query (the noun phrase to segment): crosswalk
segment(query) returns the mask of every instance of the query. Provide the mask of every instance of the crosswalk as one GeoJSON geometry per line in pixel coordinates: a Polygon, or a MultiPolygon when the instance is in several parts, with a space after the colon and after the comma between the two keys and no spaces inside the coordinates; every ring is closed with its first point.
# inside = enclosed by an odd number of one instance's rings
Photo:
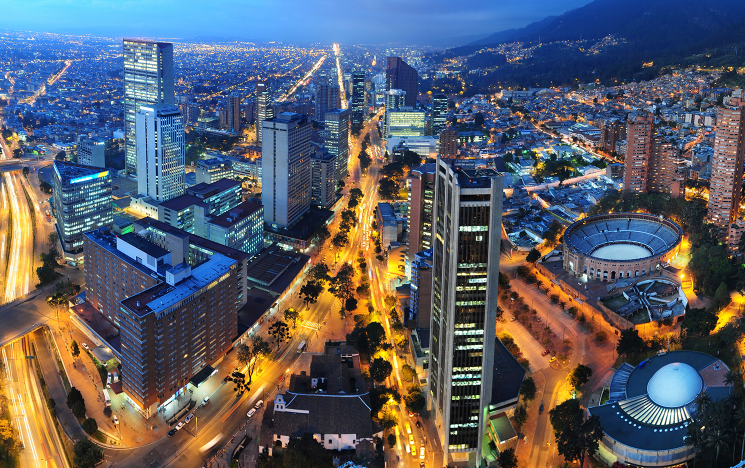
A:
{"type": "Polygon", "coordinates": [[[321,330],[322,326],[322,325],[316,322],[314,322],[306,320],[301,325],[301,327],[307,328],[315,330],[321,330]]]}

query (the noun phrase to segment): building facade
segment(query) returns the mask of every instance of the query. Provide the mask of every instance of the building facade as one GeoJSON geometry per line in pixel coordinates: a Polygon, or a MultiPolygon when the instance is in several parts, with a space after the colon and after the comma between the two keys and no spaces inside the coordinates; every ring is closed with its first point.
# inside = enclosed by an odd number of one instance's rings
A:
{"type": "Polygon", "coordinates": [[[316,207],[326,209],[332,206],[336,199],[336,157],[327,151],[317,150],[311,157],[311,168],[312,172],[311,189],[311,204],[316,207]]]}
{"type": "Polygon", "coordinates": [[[386,111],[386,116],[385,135],[386,139],[393,137],[420,137],[425,135],[426,131],[426,112],[419,110],[400,109],[398,110],[386,111]]]}
{"type": "Polygon", "coordinates": [[[431,323],[429,396],[437,425],[442,428],[439,435],[446,462],[467,462],[469,466],[477,466],[481,460],[482,446],[492,389],[498,285],[503,184],[503,175],[493,170],[455,170],[438,157],[435,187],[432,308],[431,323]]]}
{"type": "Polygon", "coordinates": [[[743,176],[743,166],[745,159],[743,144],[745,139],[745,107],[742,100],[741,90],[737,90],[727,105],[718,109],[717,114],[717,123],[711,172],[708,213],[707,220],[717,227],[720,239],[724,239],[727,235],[728,228],[736,219],[738,214],[741,195],[741,188],[743,176]]]}
{"type": "Polygon", "coordinates": [[[634,116],[633,120],[629,120],[627,127],[627,149],[625,162],[624,185],[624,193],[646,193],[652,143],[654,132],[654,115],[641,113],[634,116]]]}
{"type": "Polygon", "coordinates": [[[221,179],[226,178],[233,179],[235,176],[232,163],[228,160],[224,160],[217,158],[211,158],[197,161],[195,173],[196,173],[196,183],[199,184],[204,183],[211,184],[221,179]]]}
{"type": "Polygon", "coordinates": [[[351,78],[352,82],[351,105],[351,124],[361,126],[364,122],[367,107],[365,87],[366,75],[364,71],[353,71],[351,78]]]}
{"type": "Polygon", "coordinates": [[[173,45],[169,43],[156,42],[131,39],[123,39],[124,79],[124,113],[125,135],[125,168],[128,173],[137,173],[136,132],[136,115],[140,110],[140,105],[151,106],[161,104],[174,105],[174,94],[173,45]]]}
{"type": "Polygon", "coordinates": [[[250,202],[244,202],[219,215],[211,215],[207,206],[200,204],[195,206],[195,234],[199,236],[225,246],[247,253],[251,258],[263,248],[264,218],[262,204],[250,202]]]}
{"type": "Polygon", "coordinates": [[[239,134],[241,131],[241,94],[234,92],[228,96],[227,105],[227,130],[232,133],[239,134]]]}
{"type": "Polygon", "coordinates": [[[418,94],[417,88],[418,72],[399,57],[387,57],[386,82],[386,90],[400,89],[406,92],[405,103],[404,105],[414,107],[416,106],[418,94]]]}
{"type": "Polygon", "coordinates": [[[458,142],[459,132],[453,128],[448,128],[439,134],[439,153],[442,158],[455,158],[458,156],[459,140],[458,142]]]}
{"type": "Polygon", "coordinates": [[[599,144],[600,148],[610,153],[616,152],[616,145],[618,142],[626,139],[626,127],[620,120],[607,120],[601,125],[600,142],[599,144]]]}
{"type": "Polygon", "coordinates": [[[414,259],[411,264],[411,290],[410,295],[411,309],[414,316],[415,324],[415,328],[420,329],[429,329],[431,320],[432,300],[432,275],[433,271],[432,250],[419,251],[413,255],[414,259]]]}
{"type": "Polygon", "coordinates": [[[85,137],[80,140],[77,145],[78,151],[78,163],[82,165],[104,168],[105,166],[105,141],[98,138],[89,138],[85,137]]]}
{"type": "Polygon", "coordinates": [[[314,114],[316,120],[320,122],[324,120],[327,112],[341,107],[340,92],[338,86],[332,83],[329,83],[325,77],[319,77],[319,81],[316,85],[315,103],[314,114]]]}
{"type": "Polygon", "coordinates": [[[185,145],[184,118],[177,106],[170,105],[160,105],[151,107],[141,106],[136,116],[138,188],[139,193],[161,202],[183,195],[185,186],[185,145]]]}
{"type": "Polygon", "coordinates": [[[328,152],[334,156],[336,166],[335,171],[336,185],[348,176],[349,144],[350,111],[346,109],[337,109],[328,110],[325,115],[324,147],[328,152]]]}
{"type": "Polygon", "coordinates": [[[209,215],[219,215],[239,205],[242,201],[242,190],[240,182],[229,179],[221,179],[211,184],[201,183],[187,189],[185,194],[157,205],[157,219],[171,226],[191,233],[195,232],[194,215],[196,206],[204,206],[209,215]]]}
{"type": "Polygon", "coordinates": [[[64,161],[53,161],[53,195],[56,219],[56,229],[66,260],[81,261],[84,242],[83,233],[102,227],[111,227],[113,219],[112,178],[108,170],[64,161]]]}
{"type": "Polygon", "coordinates": [[[256,126],[257,141],[260,145],[262,143],[263,133],[263,121],[273,118],[273,109],[271,106],[271,94],[268,83],[267,81],[261,81],[256,84],[257,107],[256,126]]]}
{"type": "Polygon", "coordinates": [[[432,95],[432,107],[431,122],[430,126],[432,135],[439,135],[445,128],[447,123],[448,107],[448,98],[446,94],[440,93],[436,93],[432,95]]]}
{"type": "Polygon", "coordinates": [[[418,252],[428,250],[432,247],[432,229],[435,182],[436,164],[428,163],[412,169],[409,178],[409,232],[409,261],[412,265],[418,252]]]}
{"type": "Polygon", "coordinates": [[[311,145],[310,140],[311,126],[308,118],[299,114],[283,113],[274,118],[263,122],[264,139],[262,143],[262,197],[264,205],[265,222],[278,227],[292,227],[310,207],[311,191],[311,145]]]}

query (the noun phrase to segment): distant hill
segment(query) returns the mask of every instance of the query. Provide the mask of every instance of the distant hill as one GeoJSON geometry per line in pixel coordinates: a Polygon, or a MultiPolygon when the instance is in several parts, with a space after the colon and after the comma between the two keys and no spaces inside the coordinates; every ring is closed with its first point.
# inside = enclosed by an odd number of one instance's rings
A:
{"type": "Polygon", "coordinates": [[[509,42],[517,38],[531,35],[536,33],[551,23],[559,17],[555,16],[550,16],[538,21],[530,24],[522,28],[515,28],[498,32],[487,37],[473,42],[466,45],[486,45],[505,42],[509,42]]]}

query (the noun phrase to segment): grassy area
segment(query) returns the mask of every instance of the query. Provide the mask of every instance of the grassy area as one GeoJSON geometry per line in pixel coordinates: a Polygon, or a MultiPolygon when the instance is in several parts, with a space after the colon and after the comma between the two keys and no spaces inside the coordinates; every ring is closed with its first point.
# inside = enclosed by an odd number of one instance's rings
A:
{"type": "Polygon", "coordinates": [[[630,316],[629,315],[628,320],[635,324],[641,324],[650,322],[648,312],[647,314],[646,308],[642,307],[635,312],[630,316]]]}
{"type": "Polygon", "coordinates": [[[606,404],[609,399],[609,389],[608,387],[604,387],[603,392],[601,396],[600,405],[606,404]]]}
{"type": "Polygon", "coordinates": [[[620,294],[604,300],[603,299],[602,303],[611,310],[615,313],[619,309],[624,305],[628,303],[628,301],[624,296],[620,294]]]}

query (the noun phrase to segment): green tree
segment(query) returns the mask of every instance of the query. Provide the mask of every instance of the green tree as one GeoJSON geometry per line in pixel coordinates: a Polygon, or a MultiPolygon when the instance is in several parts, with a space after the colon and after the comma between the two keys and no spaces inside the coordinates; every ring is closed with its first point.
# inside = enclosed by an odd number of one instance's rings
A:
{"type": "Polygon", "coordinates": [[[524,379],[520,390],[520,394],[523,398],[524,401],[531,401],[535,398],[537,390],[535,382],[532,377],[529,376],[524,379]]]}
{"type": "Polygon", "coordinates": [[[390,362],[382,358],[375,358],[370,365],[370,374],[373,379],[378,382],[382,382],[386,380],[387,377],[391,375],[393,368],[390,362]]]}
{"type": "Polygon", "coordinates": [[[61,161],[65,161],[67,159],[66,156],[66,152],[64,151],[59,151],[55,157],[55,160],[61,161]]]}
{"type": "Polygon", "coordinates": [[[297,321],[298,321],[300,317],[300,313],[296,309],[292,308],[287,308],[283,313],[283,319],[292,324],[292,329],[295,330],[297,325],[297,321]]]}
{"type": "Polygon", "coordinates": [[[385,411],[379,416],[379,421],[384,430],[388,430],[392,429],[398,425],[398,419],[393,411],[385,411]]]}
{"type": "Polygon", "coordinates": [[[401,368],[401,370],[404,380],[408,382],[413,382],[414,380],[417,376],[416,370],[408,364],[404,364],[401,368]]]}
{"type": "Polygon", "coordinates": [[[323,224],[319,229],[317,233],[318,240],[320,247],[321,245],[322,247],[326,240],[330,238],[331,236],[327,226],[323,224]]]}
{"type": "Polygon", "coordinates": [[[521,404],[515,409],[514,416],[514,420],[517,426],[519,431],[527,420],[528,415],[525,405],[521,404]]]}
{"type": "Polygon", "coordinates": [[[404,399],[406,406],[408,410],[414,413],[418,413],[422,411],[426,406],[426,399],[419,388],[417,388],[409,393],[404,399]]]}
{"type": "Polygon", "coordinates": [[[72,409],[75,403],[79,401],[84,401],[81,392],[75,387],[71,387],[70,391],[67,396],[66,403],[68,407],[72,409]]]}
{"type": "Polygon", "coordinates": [[[378,189],[380,196],[384,199],[398,199],[399,193],[399,188],[398,183],[388,177],[381,177],[379,184],[378,189]]]}
{"type": "Polygon", "coordinates": [[[350,192],[350,198],[352,198],[358,200],[358,201],[364,197],[364,194],[360,188],[356,188],[351,189],[350,192]]]}
{"type": "Polygon", "coordinates": [[[269,333],[275,340],[278,350],[283,342],[289,339],[289,328],[285,322],[281,321],[275,321],[269,328],[269,333]]]}
{"type": "Polygon", "coordinates": [[[299,292],[302,297],[307,308],[311,304],[315,304],[318,298],[323,291],[324,290],[323,286],[320,282],[316,281],[309,280],[302,286],[299,292]]]}
{"type": "Polygon", "coordinates": [[[479,127],[483,126],[484,122],[484,117],[482,113],[478,112],[474,114],[474,126],[479,127]]]}
{"type": "Polygon", "coordinates": [[[731,298],[726,284],[723,282],[721,282],[718,287],[715,293],[714,300],[718,309],[722,309],[726,307],[731,302],[731,298]]]}
{"type": "Polygon", "coordinates": [[[532,263],[534,263],[541,258],[541,254],[540,253],[537,249],[534,248],[530,250],[530,251],[526,257],[526,261],[532,263]]]}
{"type": "Polygon", "coordinates": [[[344,308],[348,311],[350,312],[356,310],[358,305],[357,300],[354,298],[349,298],[347,299],[346,299],[344,308]]]}
{"type": "Polygon", "coordinates": [[[568,381],[573,388],[577,389],[587,383],[592,375],[592,369],[589,367],[582,364],[578,364],[577,367],[571,370],[567,378],[568,381]]]}
{"type": "Polygon", "coordinates": [[[692,334],[707,336],[713,331],[716,326],[717,320],[717,316],[714,314],[703,308],[692,308],[687,311],[682,322],[681,328],[692,334]]]}
{"type": "Polygon", "coordinates": [[[82,426],[85,431],[89,434],[93,434],[98,430],[98,426],[96,420],[93,418],[88,418],[83,422],[82,426]]]}
{"type": "Polygon", "coordinates": [[[518,464],[517,458],[515,454],[514,448],[508,448],[508,449],[501,451],[499,455],[498,462],[499,468],[517,468],[518,464]]]}
{"type": "Polygon", "coordinates": [[[599,448],[599,440],[603,437],[603,433],[598,415],[587,418],[577,399],[569,399],[549,411],[549,416],[555,435],[558,451],[568,462],[579,461],[583,467],[586,455],[593,455],[599,448]]]}
{"type": "Polygon", "coordinates": [[[387,440],[388,444],[391,449],[395,446],[396,442],[396,438],[395,434],[389,434],[387,438],[387,440]]]}
{"type": "Polygon", "coordinates": [[[88,438],[84,438],[74,444],[74,466],[77,468],[91,468],[103,460],[104,454],[102,449],[88,438]]]}
{"type": "Polygon", "coordinates": [[[354,292],[354,269],[350,263],[344,263],[340,268],[335,277],[331,280],[331,284],[329,288],[329,292],[340,300],[345,301],[353,296],[354,292]]]}
{"type": "Polygon", "coordinates": [[[239,362],[240,362],[247,366],[248,378],[249,378],[248,383],[252,383],[252,377],[256,367],[260,359],[269,355],[270,353],[270,348],[268,343],[263,338],[263,337],[257,334],[252,336],[246,343],[239,345],[237,355],[239,362]]]}
{"type": "Polygon", "coordinates": [[[330,270],[328,265],[323,262],[318,262],[311,267],[308,272],[308,277],[314,281],[318,282],[319,284],[323,285],[330,280],[329,275],[330,270]]]}
{"type": "Polygon", "coordinates": [[[80,400],[75,402],[72,407],[72,412],[76,417],[81,418],[85,417],[86,413],[86,406],[84,400],[80,400]]]}
{"type": "Polygon", "coordinates": [[[632,356],[644,351],[646,343],[639,335],[638,330],[631,328],[621,331],[619,340],[616,349],[619,356],[632,356]]]}
{"type": "Polygon", "coordinates": [[[76,358],[79,356],[80,352],[80,350],[78,344],[74,339],[71,343],[71,353],[74,358],[76,358]]]}

